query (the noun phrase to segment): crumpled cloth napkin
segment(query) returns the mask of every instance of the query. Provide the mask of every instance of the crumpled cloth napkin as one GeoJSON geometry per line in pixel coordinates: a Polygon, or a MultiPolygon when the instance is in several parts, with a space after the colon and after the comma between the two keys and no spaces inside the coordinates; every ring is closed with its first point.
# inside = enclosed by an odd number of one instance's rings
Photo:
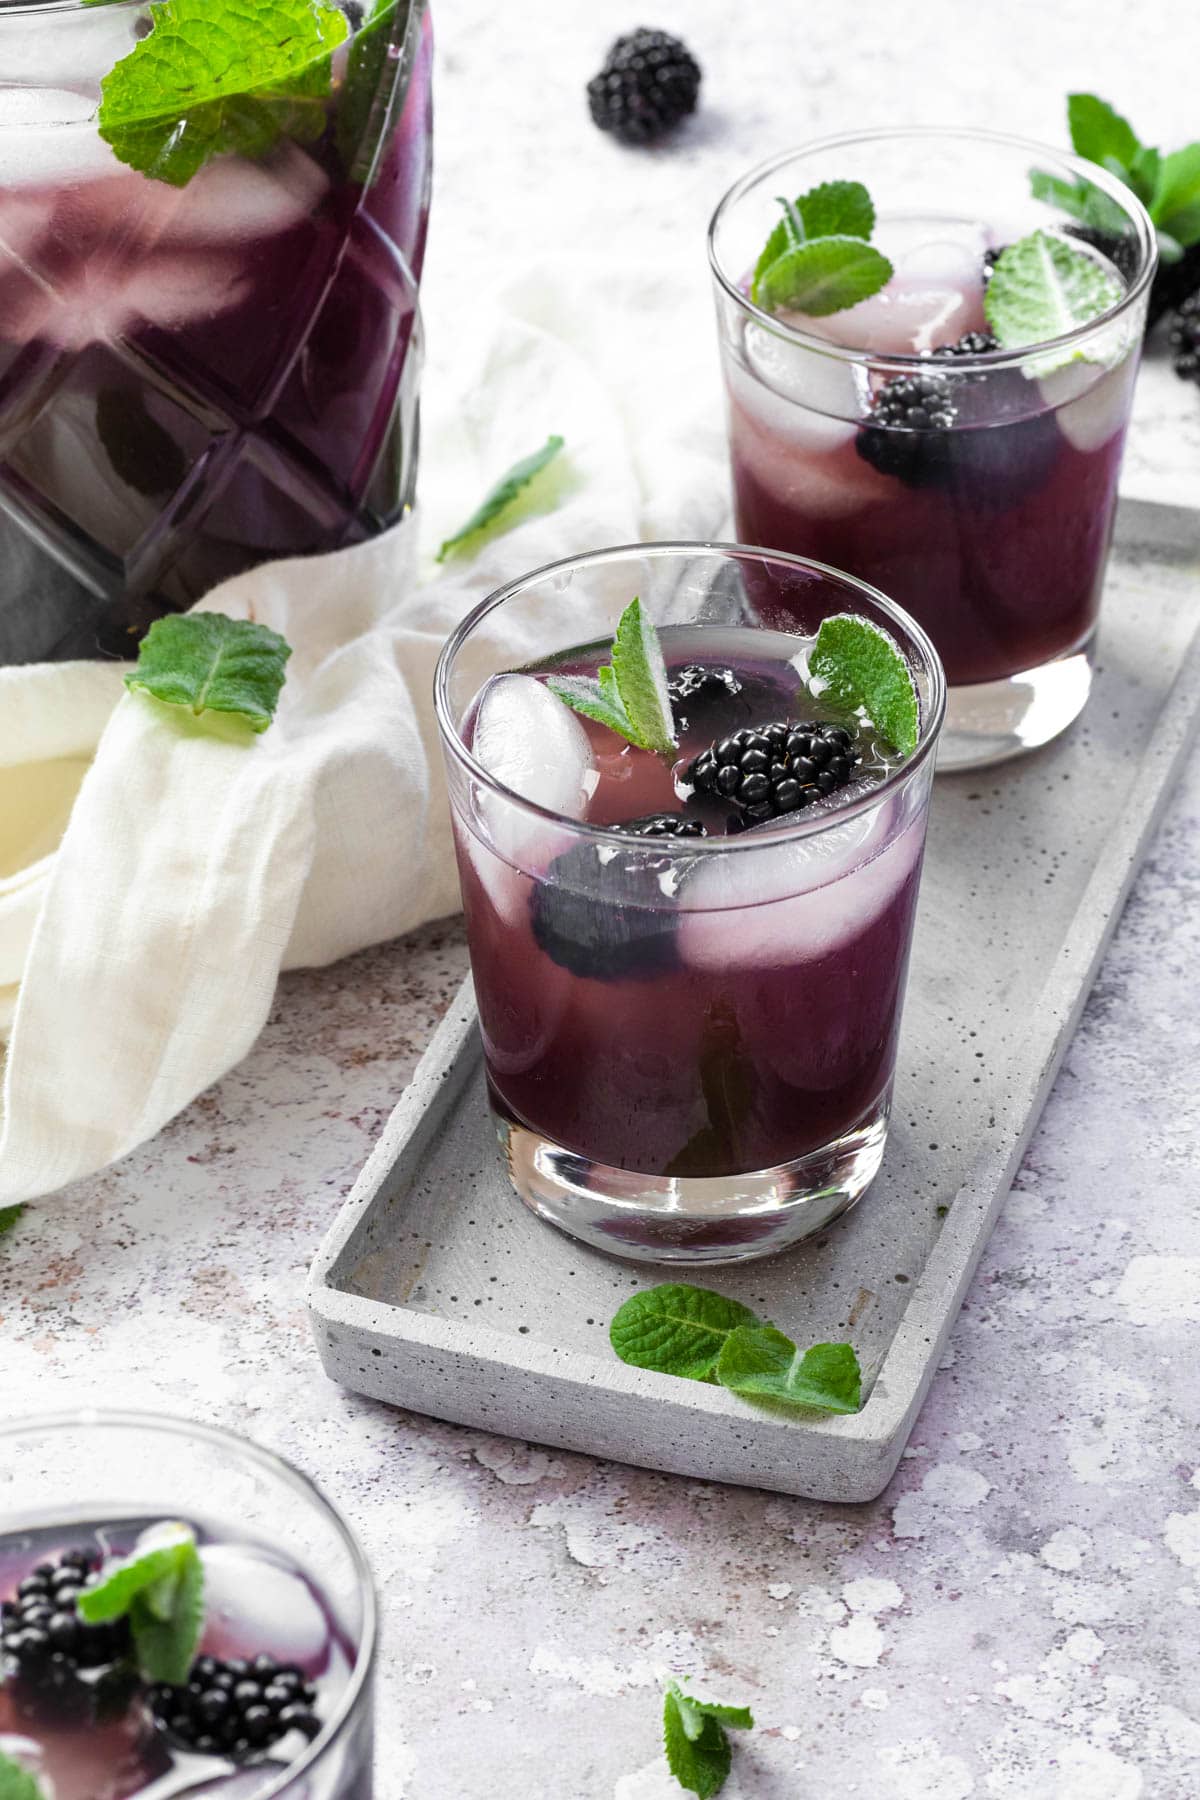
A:
{"type": "MultiPolygon", "coordinates": [[[[103,1167],[144,1141],[248,1051],[266,1020],[280,970],[326,964],[459,906],[431,687],[442,640],[472,605],[498,584],[555,557],[634,540],[720,536],[729,507],[715,340],[704,283],[597,263],[535,266],[493,298],[427,297],[432,352],[424,384],[425,429],[417,516],[372,543],[320,558],[279,562],[221,585],[201,605],[272,625],[294,648],[275,724],[250,744],[231,743],[124,690],[119,666],[78,663],[0,669],[0,1031],[8,1032],[0,1136],[0,1207],[46,1195],[103,1167]],[[567,494],[555,511],[527,519],[477,555],[435,571],[428,551],[462,522],[494,478],[553,431],[563,434],[567,494]]],[[[526,660],[539,646],[513,643],[513,661],[526,660]]],[[[586,640],[593,622],[580,615],[576,637],[586,640]]]]}

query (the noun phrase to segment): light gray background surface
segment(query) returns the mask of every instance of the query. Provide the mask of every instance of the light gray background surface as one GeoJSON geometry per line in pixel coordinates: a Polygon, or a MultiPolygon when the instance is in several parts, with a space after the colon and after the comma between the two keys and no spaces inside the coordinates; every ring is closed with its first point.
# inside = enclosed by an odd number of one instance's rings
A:
{"type": "MultiPolygon", "coordinates": [[[[880,1502],[844,1510],[675,1480],[487,1438],[354,1399],[324,1381],[308,1337],[301,1297],[306,1266],[466,965],[455,923],[283,983],[271,1023],[252,1056],[140,1154],[28,1216],[0,1253],[0,1409],[5,1414],[87,1401],[154,1406],[219,1420],[281,1450],[316,1474],[361,1530],[383,1593],[386,1639],[379,1686],[379,1800],[667,1800],[656,1748],[661,1673],[686,1670],[718,1698],[752,1702],[760,1728],[741,1742],[727,1800],[1190,1800],[1200,1789],[1200,1706],[1194,1673],[1200,1620],[1200,1254],[1196,976],[1200,939],[1200,763],[1193,762],[1136,890],[899,1474],[880,1502]]],[[[614,254],[700,260],[700,234],[713,198],[741,167],[788,139],[879,122],[978,121],[1059,141],[1064,89],[1089,86],[1122,102],[1146,134],[1170,145],[1199,134],[1193,5],[1009,1],[985,12],[946,0],[903,11],[883,0],[843,6],[675,0],[661,11],[533,0],[520,9],[449,0],[441,9],[433,276],[485,284],[528,251],[612,245],[614,254]],[[613,147],[588,125],[579,94],[614,30],[644,22],[681,29],[706,67],[705,111],[671,151],[648,157],[613,147]]],[[[1134,490],[1200,499],[1200,394],[1147,382],[1128,468],[1134,490]]]]}

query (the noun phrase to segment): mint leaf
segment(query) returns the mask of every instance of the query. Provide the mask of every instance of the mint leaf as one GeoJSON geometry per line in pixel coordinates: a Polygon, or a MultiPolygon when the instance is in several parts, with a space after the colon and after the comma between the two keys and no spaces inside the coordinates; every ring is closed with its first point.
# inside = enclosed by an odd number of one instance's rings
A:
{"type": "Polygon", "coordinates": [[[1106,167],[1116,163],[1115,172],[1122,176],[1128,174],[1141,147],[1137,134],[1125,119],[1107,102],[1092,94],[1076,93],[1068,96],[1068,122],[1072,144],[1077,154],[1106,167]]]}
{"type": "Polygon", "coordinates": [[[752,299],[767,310],[786,308],[817,318],[848,308],[878,292],[893,275],[892,265],[879,251],[859,238],[842,234],[809,239],[786,250],[765,268],[754,284],[752,299]]]}
{"type": "Polygon", "coordinates": [[[90,1624],[128,1616],[139,1668],[147,1680],[180,1684],[186,1680],[203,1627],[203,1565],[190,1527],[178,1522],[165,1522],[143,1533],[131,1555],[107,1566],[79,1596],[76,1604],[79,1615],[90,1624]]]}
{"type": "MultiPolygon", "coordinates": [[[[1101,315],[1120,300],[1124,290],[1120,282],[1091,257],[1049,232],[1037,231],[1007,246],[998,258],[984,295],[984,310],[989,324],[1004,349],[1015,349],[1057,338],[1101,315]]],[[[1052,356],[1042,373],[1059,366],[1059,359],[1052,356]]],[[[1069,352],[1066,361],[1076,360],[1069,352]]]]}
{"type": "Polygon", "coordinates": [[[0,1800],[46,1800],[45,1792],[35,1776],[0,1750],[0,1800]]]}
{"type": "Polygon", "coordinates": [[[0,1237],[12,1230],[18,1222],[24,1211],[24,1203],[14,1205],[0,1209],[0,1237]]]}
{"type": "MultiPolygon", "coordinates": [[[[349,179],[361,185],[370,183],[383,139],[384,120],[378,112],[388,93],[381,89],[381,79],[394,46],[398,52],[405,41],[415,0],[377,0],[355,36],[348,55],[345,78],[337,102],[336,138],[340,157],[349,179]]],[[[402,94],[396,98],[396,117],[403,102],[402,94]]]]}
{"type": "Polygon", "coordinates": [[[700,1082],[708,1119],[669,1162],[665,1173],[674,1177],[711,1176],[715,1168],[736,1166],[739,1141],[759,1097],[756,1067],[743,1041],[735,1009],[719,999],[713,1001],[704,1017],[699,1049],[700,1082]]]}
{"type": "Polygon", "coordinates": [[[1185,248],[1200,241],[1200,140],[1162,158],[1151,210],[1155,224],[1185,248]]]}
{"type": "Polygon", "coordinates": [[[666,754],[677,747],[666,668],[656,629],[635,598],[624,611],[619,621],[612,648],[612,671],[621,702],[643,748],[666,754]]]}
{"type": "Polygon", "coordinates": [[[332,89],[331,56],[350,28],[340,8],[313,0],[162,0],[150,7],[154,29],[102,80],[98,123],[100,134],[123,163],[156,179],[182,187],[215,155],[263,157],[285,136],[301,142],[315,141],[324,132],[332,89]]]}
{"type": "Polygon", "coordinates": [[[919,703],[911,673],[897,645],[889,635],[864,618],[850,614],[831,615],[822,622],[809,658],[809,672],[837,707],[853,715],[861,709],[876,729],[900,754],[909,755],[915,750],[919,735],[919,703]]]}
{"type": "Polygon", "coordinates": [[[637,745],[638,739],[617,694],[610,684],[607,689],[596,678],[581,676],[550,677],[545,685],[558,698],[577,712],[598,722],[624,737],[631,743],[637,745]]]}
{"type": "Polygon", "coordinates": [[[780,199],[785,214],[771,233],[756,265],[752,283],[751,298],[758,304],[761,278],[772,263],[790,249],[810,239],[830,235],[841,235],[869,239],[875,225],[875,210],[865,185],[854,181],[834,181],[821,184],[793,202],[780,199]]]}
{"type": "Polygon", "coordinates": [[[563,448],[564,438],[552,434],[541,448],[515,463],[495,484],[465,524],[441,545],[436,558],[440,564],[450,554],[458,550],[469,540],[502,521],[502,517],[534,479],[550,464],[563,448]]]}
{"type": "Polygon", "coordinates": [[[668,1282],[632,1295],[619,1309],[610,1326],[610,1341],[617,1356],[626,1364],[688,1379],[711,1380],[726,1338],[740,1326],[758,1323],[750,1309],[709,1289],[668,1282]]]}
{"type": "Polygon", "coordinates": [[[743,1397],[769,1399],[840,1413],[855,1413],[861,1409],[861,1373],[854,1349],[849,1343],[817,1343],[802,1354],[789,1337],[768,1324],[743,1325],[729,1335],[721,1351],[716,1370],[717,1382],[743,1397]]]}
{"type": "Polygon", "coordinates": [[[238,715],[258,734],[267,729],[273,719],[292,649],[283,638],[264,625],[211,612],[194,612],[157,619],[141,642],[136,668],[124,677],[127,688],[144,690],[165,703],[186,707],[197,716],[207,711],[238,715]]]}
{"type": "Polygon", "coordinates": [[[725,1724],[737,1729],[750,1729],[754,1723],[749,1709],[728,1707],[695,1700],[672,1681],[665,1690],[663,1720],[665,1754],[671,1773],[682,1788],[706,1800],[719,1793],[729,1774],[732,1759],[725,1724]]]}

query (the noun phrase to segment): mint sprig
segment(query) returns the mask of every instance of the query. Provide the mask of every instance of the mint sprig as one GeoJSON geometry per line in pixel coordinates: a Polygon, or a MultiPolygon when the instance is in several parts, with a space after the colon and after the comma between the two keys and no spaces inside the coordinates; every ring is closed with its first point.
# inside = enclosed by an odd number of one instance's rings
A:
{"type": "MultiPolygon", "coordinates": [[[[1068,95],[1068,123],[1073,150],[1121,179],[1145,206],[1157,231],[1161,259],[1167,264],[1179,260],[1184,250],[1200,241],[1200,140],[1167,154],[1142,142],[1133,126],[1107,101],[1088,92],[1068,95]]],[[[1034,197],[1050,201],[1087,225],[1119,234],[1129,231],[1126,215],[1093,183],[1080,179],[1071,184],[1037,169],[1029,176],[1034,197]]]]}
{"type": "Polygon", "coordinates": [[[11,1231],[17,1224],[25,1209],[23,1202],[8,1207],[0,1208],[0,1238],[11,1231]]]}
{"type": "Polygon", "coordinates": [[[564,439],[556,434],[550,436],[541,448],[516,462],[501,476],[463,526],[442,543],[436,557],[438,563],[469,545],[477,548],[485,532],[504,525],[506,515],[522,495],[564,448],[564,439]]]}
{"type": "Polygon", "coordinates": [[[177,1685],[185,1682],[204,1626],[203,1566],[191,1528],[179,1522],[166,1522],[143,1533],[133,1553],[106,1566],[94,1582],[81,1592],[76,1603],[79,1616],[87,1623],[101,1623],[124,1617],[129,1619],[138,1666],[147,1680],[177,1685]]]}
{"type": "Polygon", "coordinates": [[[984,295],[984,310],[990,327],[1005,350],[1035,345],[1066,334],[1100,316],[1121,299],[1124,289],[1119,281],[1090,256],[1050,232],[1037,231],[1005,247],[996,262],[984,295]]]}
{"type": "Polygon", "coordinates": [[[262,624],[213,612],[196,612],[168,616],[154,622],[140,644],[138,663],[124,678],[128,689],[145,691],[164,703],[187,708],[195,717],[210,712],[239,716],[256,734],[265,731],[273,720],[292,649],[280,635],[262,624]]]}
{"type": "Polygon", "coordinates": [[[636,597],[621,615],[613,641],[611,665],[601,665],[596,677],[562,676],[549,679],[545,685],[566,705],[608,727],[637,747],[668,755],[677,748],[666,667],[656,629],[636,597]]]}
{"type": "Polygon", "coordinates": [[[803,1352],[778,1328],[757,1318],[749,1308],[710,1289],[668,1282],[634,1294],[620,1308],[610,1324],[610,1341],[617,1356],[629,1365],[687,1379],[715,1382],[746,1399],[777,1401],[799,1407],[845,1413],[861,1410],[861,1371],[855,1351],[849,1343],[820,1343],[803,1352]]]}
{"type": "Polygon", "coordinates": [[[823,620],[809,656],[809,675],[820,683],[820,691],[839,708],[852,715],[861,711],[884,739],[903,756],[914,752],[919,738],[919,703],[911,672],[893,638],[858,614],[837,614],[823,620]]]}
{"type": "Polygon", "coordinates": [[[857,181],[833,181],[821,184],[793,201],[779,199],[784,215],[771,232],[756,265],[751,284],[751,301],[769,311],[795,310],[810,316],[824,316],[854,305],[879,291],[893,275],[892,264],[868,242],[874,228],[875,210],[867,189],[857,181]]]}
{"type": "Polygon", "coordinates": [[[752,1729],[754,1722],[750,1708],[724,1705],[697,1699],[672,1680],[667,1685],[664,1695],[663,1729],[665,1754],[671,1773],[682,1788],[706,1800],[719,1793],[730,1773],[732,1754],[726,1728],[741,1730],[752,1729]]]}
{"type": "Polygon", "coordinates": [[[0,1800],[46,1800],[45,1791],[34,1774],[0,1750],[0,1800]]]}

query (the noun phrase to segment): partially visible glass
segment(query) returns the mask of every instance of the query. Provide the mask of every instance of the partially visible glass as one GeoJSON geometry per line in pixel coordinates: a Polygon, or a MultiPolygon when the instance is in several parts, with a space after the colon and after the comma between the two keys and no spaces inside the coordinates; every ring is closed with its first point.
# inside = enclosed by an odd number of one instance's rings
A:
{"type": "Polygon", "coordinates": [[[420,330],[417,300],[426,237],[431,171],[431,23],[425,0],[375,7],[344,3],[350,34],[333,55],[329,98],[259,159],[221,153],[179,187],[126,166],[101,137],[96,118],[103,78],[150,30],[151,8],[141,0],[0,0],[0,663],[131,654],[154,617],[189,606],[219,581],[271,558],[325,551],[360,541],[393,523],[411,499],[416,467],[420,330]]]}
{"type": "Polygon", "coordinates": [[[865,132],[829,139],[779,155],[739,180],[716,208],[709,239],[726,392],[738,537],[822,559],[883,588],[928,629],[945,666],[950,698],[938,762],[943,769],[998,761],[1050,740],[1076,717],[1088,697],[1104,571],[1156,251],[1153,229],[1141,204],[1118,180],[1089,162],[1034,144],[982,132],[930,129],[865,132]],[[947,346],[987,327],[982,304],[991,257],[1035,228],[1071,232],[1071,215],[1030,192],[1034,169],[1066,187],[1086,180],[1097,194],[1124,297],[1102,317],[1051,342],[1058,367],[1047,369],[1047,344],[1019,351],[945,354],[947,346]],[[831,179],[864,182],[877,209],[874,241],[897,270],[883,296],[813,321],[768,314],[749,300],[749,275],[780,212],[778,204],[831,179]],[[931,378],[953,396],[957,420],[947,428],[919,431],[867,419],[885,384],[899,377],[931,378]]]}
{"type": "Polygon", "coordinates": [[[76,1546],[125,1554],[148,1523],[179,1519],[194,1527],[206,1564],[206,1621],[200,1651],[250,1662],[261,1651],[302,1671],[317,1687],[320,1733],[304,1748],[302,1735],[282,1740],[298,1752],[283,1762],[282,1747],[236,1766],[182,1749],[152,1721],[147,1700],[118,1672],[85,1668],[74,1678],[50,1665],[27,1674],[5,1657],[0,1663],[0,1748],[29,1760],[58,1800],[163,1800],[187,1792],[240,1800],[371,1800],[376,1612],[372,1580],[361,1547],[342,1517],[303,1474],[270,1452],[225,1430],[151,1413],[88,1411],[18,1420],[0,1429],[0,1600],[9,1608],[22,1580],[76,1546]]]}
{"type": "MultiPolygon", "coordinates": [[[[516,1193],[539,1215],[596,1247],[631,1258],[713,1263],[769,1254],[820,1229],[863,1194],[882,1159],[944,685],[936,653],[920,628],[879,592],[819,564],[735,546],[653,545],[605,551],[548,566],[491,595],[448,641],[437,672],[436,696],[493,1115],[516,1193]],[[695,662],[745,665],[800,653],[828,614],[855,612],[892,634],[908,664],[921,700],[920,743],[879,785],[832,795],[830,808],[740,835],[632,840],[600,825],[540,808],[495,780],[472,753],[474,709],[484,683],[518,663],[542,671],[567,652],[570,666],[593,663],[634,595],[659,629],[669,670],[695,662]],[[551,913],[568,941],[547,949],[551,913]],[[579,652],[581,618],[599,640],[579,652]]],[[[630,798],[627,817],[660,810],[647,792],[630,798]]],[[[779,704],[796,706],[795,669],[779,704]]],[[[590,804],[609,802],[602,770],[590,804]]]]}

